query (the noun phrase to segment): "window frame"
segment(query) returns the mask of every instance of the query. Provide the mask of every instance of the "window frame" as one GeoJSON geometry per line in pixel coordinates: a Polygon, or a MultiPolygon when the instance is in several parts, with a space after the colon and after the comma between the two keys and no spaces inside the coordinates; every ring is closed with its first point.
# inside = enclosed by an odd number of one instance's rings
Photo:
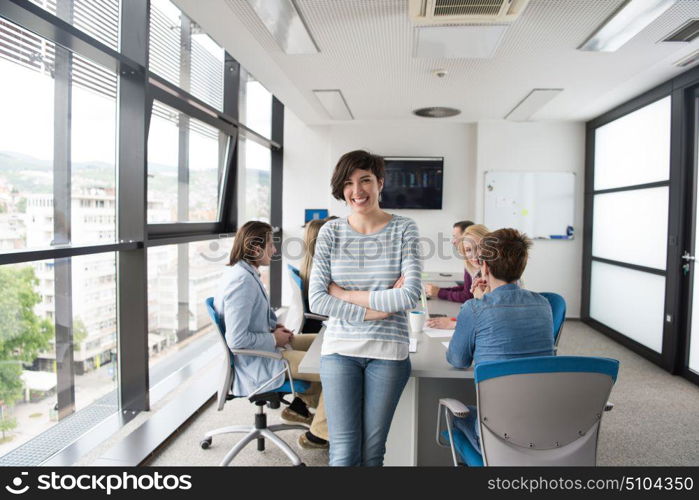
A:
{"type": "MultiPolygon", "coordinates": [[[[218,110],[181,88],[148,71],[150,0],[121,0],[119,52],[60,18],[60,5],[71,7],[72,0],[59,0],[59,11],[54,15],[34,4],[21,0],[0,0],[0,16],[56,45],[115,72],[118,77],[117,126],[117,150],[116,241],[105,244],[76,245],[66,244],[43,248],[0,252],[0,265],[64,259],[70,266],[70,257],[103,253],[116,253],[118,373],[119,414],[115,416],[122,425],[140,412],[149,410],[151,402],[148,373],[147,247],[234,236],[238,223],[236,183],[238,167],[237,154],[239,141],[244,137],[270,148],[273,160],[272,200],[272,223],[281,234],[281,219],[283,152],[283,104],[274,98],[272,126],[276,131],[270,140],[238,121],[241,66],[226,50],[224,57],[224,96],[223,111],[218,110]],[[230,138],[223,172],[219,217],[217,222],[157,224],[147,224],[147,138],[154,99],[158,100],[222,131],[230,138]]],[[[63,376],[63,389],[69,390],[60,405],[64,417],[74,412],[74,403],[72,363],[67,363],[63,376]]],[[[272,289],[272,304],[278,306],[281,295],[281,260],[271,265],[275,276],[272,289]]],[[[72,317],[71,299],[56,304],[56,316],[72,317]]],[[[55,340],[73,345],[72,325],[55,340]]],[[[62,103],[62,114],[71,109],[69,101],[62,103]]],[[[70,140],[70,130],[60,131],[67,135],[70,140]]],[[[69,269],[63,269],[64,274],[70,276],[69,269]]]]}

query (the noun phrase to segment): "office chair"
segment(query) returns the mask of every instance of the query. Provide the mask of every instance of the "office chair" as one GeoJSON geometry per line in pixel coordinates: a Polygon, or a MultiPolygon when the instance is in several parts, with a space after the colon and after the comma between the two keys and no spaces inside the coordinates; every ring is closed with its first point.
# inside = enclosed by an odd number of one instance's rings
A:
{"type": "Polygon", "coordinates": [[[543,292],[539,294],[543,296],[549,301],[552,310],[553,320],[554,351],[557,352],[557,348],[561,335],[566,313],[566,303],[564,298],[558,294],[550,292],[543,292]]]}
{"type": "Polygon", "coordinates": [[[475,367],[474,378],[476,385],[478,426],[480,433],[480,450],[474,447],[464,433],[454,425],[453,416],[466,417],[472,409],[454,399],[441,399],[438,406],[437,443],[441,446],[451,448],[454,465],[458,465],[457,454],[464,464],[471,466],[595,466],[597,443],[602,414],[614,406],[607,402],[618,372],[619,361],[607,358],[570,356],[544,356],[481,363],[475,367]],[[442,412],[446,421],[446,430],[441,430],[442,412]]]}
{"type": "Polygon", "coordinates": [[[287,265],[292,284],[292,297],[290,306],[285,321],[285,326],[290,329],[296,332],[311,333],[318,333],[322,326],[321,322],[326,321],[328,317],[312,313],[306,309],[303,298],[303,281],[300,275],[300,270],[291,265],[287,265]]]}
{"type": "Polygon", "coordinates": [[[253,439],[257,439],[257,451],[265,451],[265,437],[284,452],[294,465],[299,466],[304,465],[296,453],[279,437],[273,432],[287,430],[307,430],[305,426],[284,424],[267,426],[267,422],[264,407],[268,406],[272,409],[278,409],[282,402],[288,404],[282,397],[286,394],[291,394],[295,398],[297,393],[304,393],[310,387],[310,383],[306,381],[294,381],[287,361],[278,353],[249,350],[230,350],[225,339],[225,323],[215,310],[213,297],[209,297],[205,301],[208,313],[219,332],[219,344],[225,351],[221,382],[218,391],[218,411],[222,410],[226,401],[238,397],[230,394],[235,374],[234,355],[257,356],[278,359],[284,362],[288,380],[279,388],[266,392],[261,392],[272,380],[260,386],[248,396],[249,401],[258,407],[253,426],[230,426],[213,430],[206,433],[200,445],[204,450],[212,445],[212,436],[229,433],[243,433],[247,434],[226,454],[220,465],[227,466],[239,452],[253,439]]]}

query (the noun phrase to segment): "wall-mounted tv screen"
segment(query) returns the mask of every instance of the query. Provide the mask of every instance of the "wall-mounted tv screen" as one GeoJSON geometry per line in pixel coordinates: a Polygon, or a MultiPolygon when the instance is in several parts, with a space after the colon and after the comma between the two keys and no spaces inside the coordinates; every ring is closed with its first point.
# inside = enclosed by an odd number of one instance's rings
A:
{"type": "Polygon", "coordinates": [[[384,157],[385,163],[385,177],[381,207],[387,209],[442,209],[443,173],[443,157],[384,157]]]}

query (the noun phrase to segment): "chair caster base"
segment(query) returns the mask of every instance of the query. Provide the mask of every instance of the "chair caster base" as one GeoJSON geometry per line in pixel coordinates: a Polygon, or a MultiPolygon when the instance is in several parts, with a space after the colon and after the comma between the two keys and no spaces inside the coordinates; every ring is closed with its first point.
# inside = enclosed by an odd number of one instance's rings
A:
{"type": "Polygon", "coordinates": [[[212,438],[210,437],[200,441],[200,445],[202,449],[207,449],[211,446],[212,442],[212,438]]]}

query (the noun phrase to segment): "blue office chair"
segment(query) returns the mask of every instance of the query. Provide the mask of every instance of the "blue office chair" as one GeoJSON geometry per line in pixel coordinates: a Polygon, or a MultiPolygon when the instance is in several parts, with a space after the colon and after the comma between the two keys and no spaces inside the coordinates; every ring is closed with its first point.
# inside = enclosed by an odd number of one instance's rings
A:
{"type": "Polygon", "coordinates": [[[246,434],[228,453],[221,462],[221,466],[227,466],[239,452],[253,439],[257,439],[257,449],[262,452],[265,448],[265,437],[271,441],[284,452],[294,465],[304,465],[296,453],[279,437],[273,432],[287,430],[307,430],[305,426],[284,424],[267,426],[267,422],[264,407],[268,406],[273,409],[279,409],[281,402],[289,404],[283,399],[283,395],[290,394],[295,398],[297,393],[305,393],[311,385],[306,381],[294,381],[287,361],[278,353],[249,350],[230,350],[225,339],[225,323],[215,310],[213,297],[209,297],[205,301],[208,313],[219,332],[219,344],[225,352],[221,383],[218,390],[218,411],[222,410],[225,402],[236,397],[230,393],[235,375],[234,355],[257,356],[278,359],[284,362],[285,370],[288,380],[279,388],[266,392],[261,392],[275,377],[258,388],[246,397],[258,407],[253,426],[230,426],[213,430],[206,433],[200,444],[203,449],[209,448],[212,443],[212,436],[229,433],[242,433],[246,434]]]}
{"type": "Polygon", "coordinates": [[[564,321],[565,321],[566,309],[566,303],[564,298],[558,294],[550,292],[543,292],[539,294],[543,296],[549,301],[552,310],[553,320],[554,351],[555,353],[557,351],[557,347],[560,339],[564,321]]]}
{"type": "Polygon", "coordinates": [[[470,466],[595,466],[598,436],[602,415],[613,407],[607,401],[618,373],[619,361],[606,358],[571,356],[545,356],[479,363],[474,369],[477,399],[477,425],[479,430],[480,450],[474,446],[462,430],[455,426],[453,417],[465,417],[475,410],[454,399],[441,399],[438,408],[437,441],[440,446],[450,447],[455,467],[460,462],[470,466]],[[442,413],[446,422],[446,430],[442,430],[442,413]]]}
{"type": "Polygon", "coordinates": [[[292,284],[292,296],[291,303],[284,322],[286,327],[296,332],[311,333],[318,333],[322,327],[322,322],[327,320],[328,316],[317,315],[307,310],[303,298],[303,281],[301,277],[299,269],[289,264],[288,269],[292,284]]]}

